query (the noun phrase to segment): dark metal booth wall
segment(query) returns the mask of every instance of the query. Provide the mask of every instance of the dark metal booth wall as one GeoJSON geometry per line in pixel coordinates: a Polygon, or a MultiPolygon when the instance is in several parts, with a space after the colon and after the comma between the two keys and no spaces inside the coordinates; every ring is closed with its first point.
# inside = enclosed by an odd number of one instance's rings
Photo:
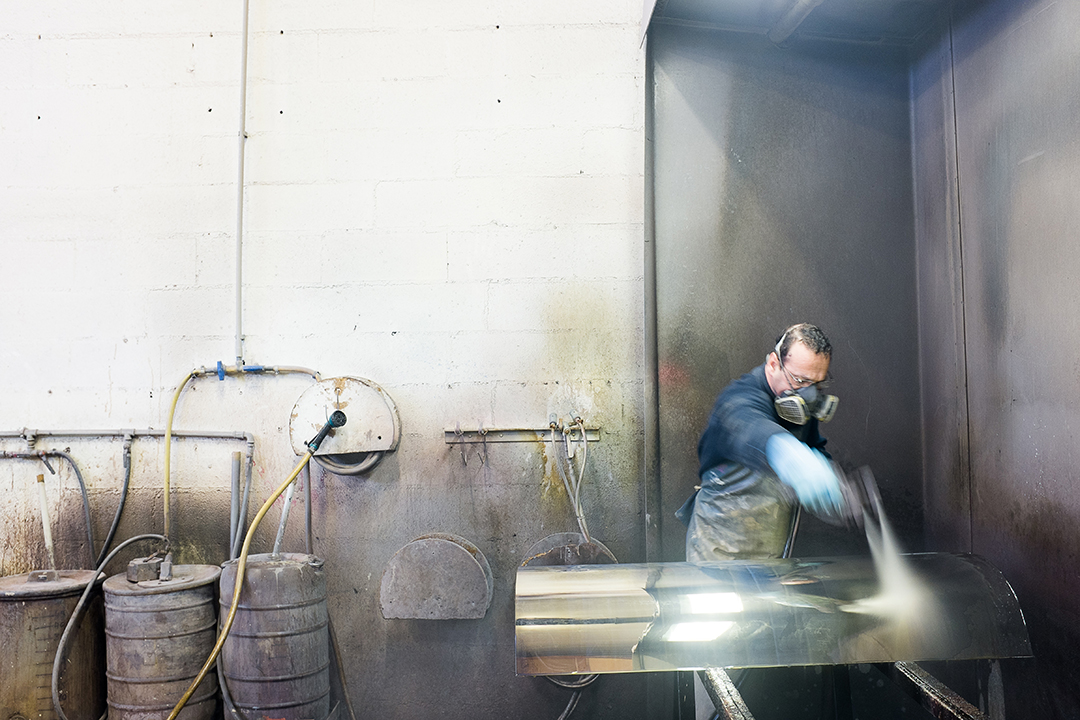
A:
{"type": "MultiPolygon", "coordinates": [[[[922,517],[916,293],[907,61],[904,49],[807,42],[791,48],[779,48],[762,35],[655,24],[650,30],[652,183],[654,217],[661,532],[664,559],[683,560],[683,527],[672,515],[690,493],[697,479],[696,443],[717,394],[727,382],[763,362],[784,326],[805,320],[822,326],[834,346],[832,391],[841,399],[837,417],[822,429],[833,457],[848,467],[870,464],[881,486],[888,513],[909,548],[920,549],[922,517]]],[[[862,538],[807,519],[794,550],[801,557],[862,552],[862,538]]]]}
{"type": "Polygon", "coordinates": [[[1076,237],[1080,224],[1080,4],[1015,1],[958,3],[950,25],[919,48],[912,71],[916,228],[918,254],[927,534],[932,549],[974,552],[992,561],[1013,584],[1028,624],[1036,660],[1025,682],[1009,684],[1011,717],[1080,718],[1080,693],[1075,682],[1080,666],[1080,495],[1076,430],[1080,425],[1080,363],[1077,359],[1080,342],[1080,257],[1076,237]]]}

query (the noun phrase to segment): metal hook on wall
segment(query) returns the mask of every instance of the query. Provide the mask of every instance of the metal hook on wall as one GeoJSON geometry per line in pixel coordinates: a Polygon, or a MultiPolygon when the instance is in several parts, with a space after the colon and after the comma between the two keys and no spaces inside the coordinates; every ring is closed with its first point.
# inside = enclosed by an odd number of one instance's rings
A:
{"type": "Polygon", "coordinates": [[[477,452],[478,457],[482,465],[486,464],[486,460],[487,448],[486,443],[488,430],[483,425],[482,421],[478,420],[478,433],[481,438],[481,443],[482,451],[477,452]]]}
{"type": "Polygon", "coordinates": [[[467,466],[467,454],[464,441],[464,433],[461,428],[459,421],[456,425],[455,433],[458,437],[459,447],[464,466],[467,466]]]}
{"type": "Polygon", "coordinates": [[[575,456],[579,449],[587,453],[587,444],[586,429],[583,421],[581,417],[575,414],[571,426],[571,431],[575,427],[580,431],[580,438],[575,443],[575,456]]]}

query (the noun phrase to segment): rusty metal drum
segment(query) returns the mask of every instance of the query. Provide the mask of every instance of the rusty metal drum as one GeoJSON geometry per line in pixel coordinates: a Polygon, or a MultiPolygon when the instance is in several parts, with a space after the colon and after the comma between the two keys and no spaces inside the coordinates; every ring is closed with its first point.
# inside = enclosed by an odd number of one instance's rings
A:
{"type": "MultiPolygon", "coordinates": [[[[156,579],[132,582],[122,573],[105,580],[105,625],[107,640],[108,711],[110,720],[165,720],[186,691],[213,650],[217,635],[216,593],[220,567],[206,565],[175,565],[170,580],[156,579]]],[[[200,684],[179,715],[179,720],[212,720],[217,710],[218,685],[212,672],[200,684]]]]}
{"type": "MultiPolygon", "coordinates": [[[[329,644],[326,582],[322,560],[312,555],[282,553],[252,555],[248,559],[238,605],[231,630],[224,644],[220,660],[227,688],[235,705],[250,720],[325,720],[330,710],[329,644]]],[[[220,585],[221,620],[226,618],[234,594],[237,560],[223,564],[220,585]]]]}
{"type": "MultiPolygon", "coordinates": [[[[58,717],[53,705],[51,686],[53,664],[59,642],[70,617],[95,572],[88,570],[36,571],[0,578],[0,686],[0,718],[22,717],[28,720],[54,720],[58,717]]],[[[105,644],[102,629],[102,606],[100,592],[96,590],[89,600],[78,628],[66,641],[64,669],[59,678],[58,692],[63,710],[70,720],[97,720],[105,710],[105,677],[101,667],[105,644]]]]}

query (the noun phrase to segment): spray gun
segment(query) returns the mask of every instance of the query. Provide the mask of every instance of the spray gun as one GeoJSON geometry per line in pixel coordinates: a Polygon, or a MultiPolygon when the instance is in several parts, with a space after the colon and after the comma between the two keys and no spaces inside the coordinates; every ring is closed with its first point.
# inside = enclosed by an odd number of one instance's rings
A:
{"type": "Polygon", "coordinates": [[[881,498],[873,474],[867,465],[850,472],[844,471],[834,464],[834,469],[838,478],[843,501],[841,509],[835,513],[817,515],[822,519],[834,525],[851,529],[864,530],[868,519],[874,526],[881,526],[881,498]]]}

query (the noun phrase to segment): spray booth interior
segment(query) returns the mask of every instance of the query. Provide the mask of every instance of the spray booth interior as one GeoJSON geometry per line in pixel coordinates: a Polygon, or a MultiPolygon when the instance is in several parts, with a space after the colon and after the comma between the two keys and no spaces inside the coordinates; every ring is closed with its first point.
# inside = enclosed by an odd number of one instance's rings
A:
{"type": "MultiPolygon", "coordinates": [[[[1077,498],[1071,479],[1069,415],[1051,389],[1059,381],[1077,390],[1070,349],[1052,360],[1061,339],[1073,346],[1078,326],[1061,307],[1075,305],[1076,254],[1069,229],[1076,227],[1075,182],[1066,168],[1079,138],[1075,125],[1077,13],[1041,2],[709,2],[659,0],[648,24],[647,118],[650,269],[656,413],[651,467],[661,479],[650,499],[662,519],[649,529],[650,547],[666,561],[681,560],[684,527],[672,517],[696,482],[696,442],[720,387],[763,361],[781,330],[793,322],[821,324],[833,342],[832,389],[841,399],[835,419],[825,427],[829,450],[843,465],[873,467],[888,515],[908,551],[975,553],[991,560],[1014,585],[1027,620],[1038,665],[1012,663],[1016,677],[1000,693],[984,667],[981,678],[946,677],[994,717],[1075,716],[1079,696],[1067,679],[1076,668],[1077,498]]],[[[858,552],[860,538],[809,519],[795,542],[795,558],[858,552]]]]}

